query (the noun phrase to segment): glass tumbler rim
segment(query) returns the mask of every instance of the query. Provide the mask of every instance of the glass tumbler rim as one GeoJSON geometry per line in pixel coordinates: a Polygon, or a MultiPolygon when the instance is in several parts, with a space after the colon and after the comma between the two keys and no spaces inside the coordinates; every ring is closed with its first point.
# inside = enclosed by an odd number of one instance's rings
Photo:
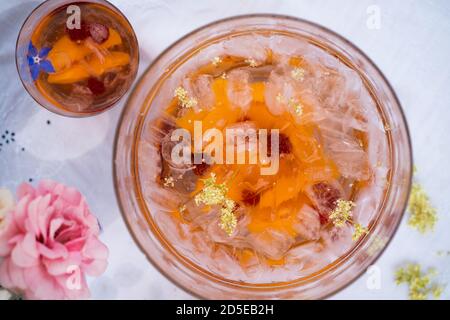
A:
{"type": "Polygon", "coordinates": [[[113,4],[108,0],[45,0],[30,11],[20,27],[15,46],[15,64],[18,76],[23,87],[30,97],[40,106],[53,113],[70,118],[84,118],[98,115],[111,109],[116,106],[125,95],[130,92],[137,77],[138,73],[137,66],[133,75],[133,79],[130,84],[129,88],[122,93],[111,105],[100,110],[87,113],[79,113],[70,111],[60,107],[54,106],[52,102],[44,101],[46,102],[41,101],[37,96],[30,91],[22,75],[19,64],[19,49],[21,37],[23,32],[31,18],[40,10],[47,5],[60,2],[60,3],[55,9],[71,3],[84,3],[88,4],[90,3],[102,5],[112,10],[123,18],[128,27],[130,28],[132,41],[136,44],[136,65],[139,66],[140,60],[139,43],[133,27],[129,20],[118,7],[113,4]]]}

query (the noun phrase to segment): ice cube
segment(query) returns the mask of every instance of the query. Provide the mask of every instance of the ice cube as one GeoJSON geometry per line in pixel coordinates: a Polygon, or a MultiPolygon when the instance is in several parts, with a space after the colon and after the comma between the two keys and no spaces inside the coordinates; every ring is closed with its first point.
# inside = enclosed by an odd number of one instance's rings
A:
{"type": "Polygon", "coordinates": [[[252,121],[245,121],[230,125],[226,127],[226,132],[231,134],[226,134],[226,146],[229,150],[233,150],[238,153],[243,152],[249,153],[256,157],[258,151],[257,134],[257,128],[256,124],[252,121]]]}
{"type": "Polygon", "coordinates": [[[361,144],[354,135],[341,131],[335,130],[329,127],[321,126],[321,136],[326,149],[329,155],[335,163],[343,177],[358,180],[367,180],[370,176],[370,168],[367,154],[364,150],[361,144]]]}
{"type": "Polygon", "coordinates": [[[352,239],[352,232],[351,227],[346,225],[342,227],[334,227],[323,229],[321,232],[321,237],[323,241],[325,248],[326,249],[323,251],[324,259],[327,255],[330,262],[338,258],[344,254],[353,244],[352,239]]]}
{"type": "Polygon", "coordinates": [[[308,205],[304,205],[297,214],[296,219],[293,225],[294,230],[299,234],[300,240],[315,240],[319,239],[320,226],[321,226],[319,213],[308,205]]]}
{"type": "Polygon", "coordinates": [[[160,150],[162,158],[170,167],[175,168],[186,171],[191,170],[194,168],[191,162],[191,157],[189,153],[187,161],[185,162],[180,161],[184,159],[181,159],[174,160],[172,154],[176,145],[180,143],[179,141],[172,141],[172,131],[169,131],[164,137],[161,141],[161,146],[160,150]]]}
{"type": "Polygon", "coordinates": [[[189,96],[197,100],[197,104],[193,106],[194,110],[198,112],[202,110],[208,110],[212,108],[215,103],[215,96],[212,87],[213,77],[210,75],[202,74],[195,77],[187,77],[183,79],[182,84],[183,88],[187,91],[189,96]]]}
{"type": "Polygon", "coordinates": [[[328,222],[328,217],[331,211],[335,208],[337,200],[344,197],[343,191],[341,185],[336,181],[325,181],[314,184],[306,190],[308,196],[311,200],[313,204],[320,214],[321,223],[324,224],[328,222]]]}
{"type": "Polygon", "coordinates": [[[267,51],[265,43],[267,43],[267,38],[256,34],[254,35],[249,35],[234,37],[230,39],[223,42],[224,53],[231,56],[241,57],[249,59],[253,59],[255,62],[259,64],[266,60],[267,56],[267,51]]]}
{"type": "Polygon", "coordinates": [[[324,249],[322,244],[318,242],[308,242],[294,247],[287,252],[286,257],[286,264],[294,264],[297,268],[300,267],[300,269],[307,264],[313,262],[318,261],[320,252],[324,249]]]}
{"type": "Polygon", "coordinates": [[[237,275],[241,269],[235,257],[231,253],[228,248],[225,248],[221,246],[212,252],[211,259],[210,269],[221,276],[236,277],[236,273],[237,275]]]}
{"type": "Polygon", "coordinates": [[[266,103],[269,110],[273,115],[280,115],[288,110],[288,103],[293,99],[297,99],[297,92],[294,81],[290,76],[286,74],[284,69],[278,68],[272,71],[267,82],[264,94],[266,103]]]}
{"type": "Polygon", "coordinates": [[[268,258],[277,260],[282,258],[295,242],[293,237],[288,234],[284,232],[268,228],[264,231],[259,233],[249,235],[249,242],[252,246],[254,250],[268,257],[268,258]]]}
{"type": "Polygon", "coordinates": [[[246,71],[241,69],[237,69],[228,73],[227,77],[228,81],[227,90],[227,94],[228,98],[232,105],[232,106],[241,108],[243,111],[247,111],[252,100],[252,90],[249,84],[250,74],[246,71]]]}
{"type": "Polygon", "coordinates": [[[240,248],[244,248],[249,246],[247,241],[248,231],[247,227],[249,223],[250,219],[243,207],[238,207],[233,213],[237,218],[237,224],[235,229],[233,233],[229,236],[220,226],[220,207],[217,207],[212,214],[206,216],[206,219],[202,220],[202,225],[205,229],[209,236],[211,240],[218,243],[222,243],[234,246],[240,248]]]}
{"type": "Polygon", "coordinates": [[[279,35],[272,35],[269,39],[269,47],[274,53],[285,56],[289,57],[294,56],[302,56],[306,54],[311,51],[313,47],[306,41],[301,40],[297,38],[288,37],[279,35]]]}

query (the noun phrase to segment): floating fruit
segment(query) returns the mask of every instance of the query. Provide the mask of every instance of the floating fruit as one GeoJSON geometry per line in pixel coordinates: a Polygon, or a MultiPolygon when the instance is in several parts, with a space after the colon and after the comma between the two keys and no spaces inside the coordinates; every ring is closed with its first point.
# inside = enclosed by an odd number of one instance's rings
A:
{"type": "Polygon", "coordinates": [[[91,37],[95,42],[100,44],[105,42],[109,37],[109,31],[107,27],[99,23],[91,23],[89,26],[89,33],[91,37]]]}
{"type": "Polygon", "coordinates": [[[105,73],[113,69],[129,64],[130,58],[128,54],[120,52],[112,52],[104,57],[103,64],[96,56],[89,62],[77,63],[63,71],[48,75],[48,82],[54,84],[68,84],[73,83],[84,80],[90,77],[99,77],[105,73]]]}
{"type": "Polygon", "coordinates": [[[75,27],[72,29],[66,28],[66,32],[71,40],[74,41],[81,41],[86,39],[89,35],[89,27],[85,22],[81,22],[80,27],[81,28],[75,28],[75,27]]]}
{"type": "MultiPolygon", "coordinates": [[[[64,36],[57,41],[52,48],[47,58],[51,61],[54,68],[57,73],[65,69],[70,67],[77,62],[94,53],[84,42],[79,43],[72,41],[69,32],[69,35],[64,36]]],[[[118,32],[110,27],[106,32],[105,30],[101,31],[101,27],[97,26],[92,28],[98,29],[96,37],[98,39],[102,39],[106,33],[108,34],[107,39],[102,43],[99,46],[104,49],[108,49],[121,44],[122,40],[118,32]]],[[[96,43],[98,42],[93,38],[96,43]]]]}
{"type": "Polygon", "coordinates": [[[94,95],[100,95],[104,93],[105,91],[105,86],[103,82],[93,77],[90,77],[88,80],[87,86],[94,95]]]}

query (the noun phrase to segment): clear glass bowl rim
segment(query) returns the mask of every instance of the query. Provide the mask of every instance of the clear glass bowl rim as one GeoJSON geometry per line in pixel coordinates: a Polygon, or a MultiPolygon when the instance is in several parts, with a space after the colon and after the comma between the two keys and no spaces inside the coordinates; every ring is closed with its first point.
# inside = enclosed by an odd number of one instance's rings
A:
{"type": "MultiPolygon", "coordinates": [[[[199,293],[199,289],[193,289],[194,285],[186,283],[180,283],[176,276],[165,269],[160,262],[153,258],[150,253],[145,250],[129,221],[120,189],[121,182],[118,173],[119,169],[117,164],[121,146],[118,144],[121,139],[120,133],[123,128],[123,124],[129,110],[131,103],[143,80],[147,74],[151,72],[155,65],[175,48],[188,39],[192,38],[211,27],[232,22],[242,21],[244,22],[249,19],[270,19],[281,20],[306,25],[341,42],[340,44],[348,47],[361,58],[365,60],[363,63],[371,68],[382,83],[385,89],[387,89],[393,104],[396,106],[400,123],[403,127],[406,140],[406,148],[408,155],[408,178],[405,182],[406,187],[404,191],[406,195],[400,209],[397,211],[401,212],[396,218],[394,227],[391,230],[388,239],[380,250],[369,259],[371,263],[360,269],[358,273],[351,276],[350,279],[342,283],[332,290],[327,290],[325,293],[313,296],[312,298],[326,298],[336,293],[345,288],[355,281],[365,272],[366,268],[376,261],[388,246],[395,234],[406,209],[408,197],[410,192],[412,181],[412,146],[407,122],[399,100],[395,92],[389,82],[384,75],[372,60],[361,50],[351,42],[333,31],[314,22],[299,18],[286,15],[272,14],[263,14],[251,14],[234,16],[214,21],[198,28],[185,35],[161,52],[151,63],[142,74],[132,90],[130,95],[121,114],[116,132],[113,155],[113,173],[115,190],[120,210],[126,225],[134,241],[145,255],[148,261],[162,274],[173,283],[187,292],[199,298],[218,298],[209,296],[204,293],[199,293]]],[[[277,297],[271,290],[283,290],[283,288],[277,289],[269,288],[268,295],[256,293],[259,290],[254,291],[255,297],[264,299],[277,297]]],[[[347,256],[350,256],[357,251],[360,245],[356,245],[347,256]]],[[[252,291],[246,292],[244,298],[252,299],[252,291]]],[[[247,289],[245,286],[241,287],[228,289],[233,290],[247,289]]],[[[286,287],[286,290],[295,289],[295,285],[291,287],[286,287]]],[[[198,47],[197,43],[192,47],[198,47]]],[[[231,295],[225,298],[233,298],[231,295]]],[[[218,284],[219,287],[223,284],[218,284]]]]}

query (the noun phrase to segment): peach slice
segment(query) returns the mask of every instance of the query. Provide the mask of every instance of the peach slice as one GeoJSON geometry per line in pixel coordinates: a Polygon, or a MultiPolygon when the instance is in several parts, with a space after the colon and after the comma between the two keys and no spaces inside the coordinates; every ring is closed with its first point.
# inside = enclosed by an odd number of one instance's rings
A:
{"type": "MultiPolygon", "coordinates": [[[[52,49],[49,54],[48,58],[51,62],[56,72],[59,72],[65,69],[70,67],[77,62],[85,58],[93,53],[91,49],[83,42],[79,44],[73,41],[66,35],[59,39],[54,45],[52,49]]],[[[113,47],[122,43],[122,39],[117,31],[109,27],[109,38],[99,46],[104,49],[108,49],[113,47]]]]}
{"type": "Polygon", "coordinates": [[[78,63],[68,68],[63,71],[53,74],[49,74],[47,81],[52,84],[68,84],[80,81],[88,78],[90,75],[85,66],[82,65],[78,63]]]}
{"type": "Polygon", "coordinates": [[[58,40],[53,47],[48,56],[48,58],[51,62],[56,72],[58,72],[66,68],[70,67],[73,63],[82,59],[88,55],[91,54],[91,50],[82,44],[78,45],[75,41],[74,43],[68,36],[64,36],[58,40]]]}
{"type": "Polygon", "coordinates": [[[118,67],[124,66],[130,63],[130,57],[128,54],[120,52],[112,52],[106,56],[105,55],[104,63],[101,63],[99,59],[95,57],[89,62],[79,62],[65,70],[54,74],[49,74],[47,81],[53,84],[68,84],[78,82],[86,79],[91,76],[98,77],[107,72],[118,67]]]}
{"type": "Polygon", "coordinates": [[[94,76],[100,76],[106,72],[115,68],[127,65],[130,63],[130,58],[129,54],[121,52],[110,52],[104,59],[104,64],[96,57],[88,64],[92,69],[94,76]]]}
{"type": "Polygon", "coordinates": [[[108,49],[114,47],[114,46],[122,44],[122,39],[118,32],[115,30],[111,28],[109,28],[109,36],[107,40],[103,43],[101,45],[102,48],[108,49]]]}

